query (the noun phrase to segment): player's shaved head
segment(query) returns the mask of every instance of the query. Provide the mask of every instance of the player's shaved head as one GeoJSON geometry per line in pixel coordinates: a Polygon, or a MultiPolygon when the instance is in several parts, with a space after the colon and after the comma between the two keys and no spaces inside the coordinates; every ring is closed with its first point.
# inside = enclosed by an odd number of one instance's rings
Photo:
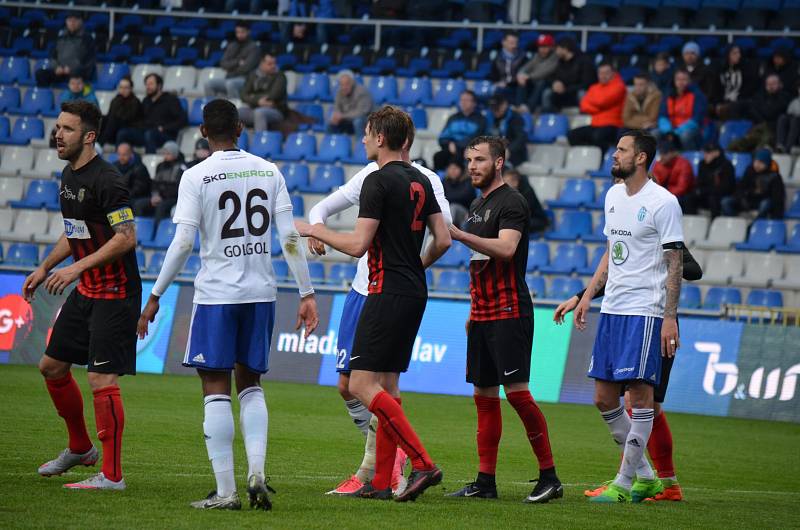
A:
{"type": "Polygon", "coordinates": [[[241,133],[241,122],[238,111],[235,105],[229,101],[222,99],[215,99],[205,105],[203,109],[203,123],[201,127],[205,136],[213,142],[236,141],[241,133]]]}
{"type": "Polygon", "coordinates": [[[408,114],[397,108],[388,105],[369,115],[367,126],[368,134],[377,137],[382,135],[384,139],[384,144],[390,151],[400,151],[409,138],[410,129],[414,127],[408,114]]]}

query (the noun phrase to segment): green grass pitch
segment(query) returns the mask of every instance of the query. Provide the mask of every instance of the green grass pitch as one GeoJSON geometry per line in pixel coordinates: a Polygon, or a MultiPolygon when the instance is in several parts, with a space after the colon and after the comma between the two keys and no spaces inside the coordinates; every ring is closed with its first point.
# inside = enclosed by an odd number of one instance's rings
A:
{"type": "MultiPolygon", "coordinates": [[[[191,509],[187,503],[205,496],[214,484],[202,437],[202,398],[197,377],[141,375],[122,379],[126,417],[123,462],[128,489],[123,492],[69,491],[60,486],[93,473],[95,468],[77,468],[62,477],[40,478],[35,471],[39,464],[55,456],[66,444],[65,426],[55,412],[35,366],[1,366],[0,371],[0,528],[308,528],[635,528],[800,528],[797,502],[800,491],[800,425],[671,414],[678,474],[687,502],[650,505],[590,505],[582,495],[584,488],[613,477],[618,457],[606,427],[593,407],[544,404],[558,471],[565,486],[565,498],[546,505],[526,505],[521,502],[532,487],[526,482],[537,475],[534,459],[517,416],[507,404],[503,404],[504,428],[498,467],[499,501],[446,499],[442,495],[473,479],[477,468],[474,407],[471,398],[405,394],[404,407],[427,448],[446,474],[442,485],[430,489],[415,502],[405,504],[330,497],[322,494],[355,469],[360,460],[363,438],[351,424],[335,388],[268,382],[264,384],[270,416],[267,470],[276,493],[273,511],[202,512],[191,509]]],[[[241,437],[237,430],[235,459],[239,489],[244,492],[246,467],[241,437]]],[[[84,394],[90,434],[94,432],[93,413],[84,371],[75,372],[84,394]]]]}

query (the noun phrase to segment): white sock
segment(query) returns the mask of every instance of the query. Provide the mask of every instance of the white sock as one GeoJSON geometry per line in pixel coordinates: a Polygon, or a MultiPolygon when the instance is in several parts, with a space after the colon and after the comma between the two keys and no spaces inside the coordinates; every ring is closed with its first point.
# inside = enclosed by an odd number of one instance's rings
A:
{"type": "Polygon", "coordinates": [[[376,451],[376,433],[378,426],[378,420],[376,416],[372,415],[368,425],[368,430],[365,445],[363,459],[356,476],[362,483],[366,483],[372,479],[375,471],[376,451]]]}
{"type": "MultiPolygon", "coordinates": [[[[601,413],[608,426],[612,433],[612,437],[622,451],[631,429],[632,423],[630,418],[625,411],[623,405],[613,410],[601,413]]],[[[635,471],[636,475],[642,478],[649,479],[654,478],[654,473],[644,453],[643,452],[641,460],[637,466],[635,471]]]]}
{"type": "Polygon", "coordinates": [[[653,409],[642,409],[632,408],[631,427],[626,440],[622,461],[619,472],[615,480],[616,484],[629,490],[634,479],[641,469],[642,478],[653,478],[653,472],[648,463],[643,461],[646,448],[652,428],[654,413],[653,409]]]}
{"type": "Polygon", "coordinates": [[[240,403],[240,427],[244,441],[248,464],[248,476],[255,474],[264,475],[265,460],[267,445],[268,419],[268,412],[263,391],[259,385],[244,389],[238,396],[240,403]]]}
{"type": "Polygon", "coordinates": [[[352,419],[356,427],[366,436],[368,435],[370,420],[371,422],[372,414],[368,409],[360,400],[354,398],[354,399],[345,401],[348,413],[352,419]]]}
{"type": "Polygon", "coordinates": [[[217,484],[217,494],[222,497],[227,497],[236,492],[233,456],[234,422],[232,412],[230,396],[217,394],[204,397],[204,407],[205,415],[203,427],[208,455],[211,461],[217,484]]]}

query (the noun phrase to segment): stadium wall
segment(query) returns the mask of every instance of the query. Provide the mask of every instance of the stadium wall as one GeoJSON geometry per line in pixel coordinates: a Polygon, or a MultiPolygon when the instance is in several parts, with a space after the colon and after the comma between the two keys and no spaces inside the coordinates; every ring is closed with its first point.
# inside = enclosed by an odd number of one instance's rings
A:
{"type": "MultiPolygon", "coordinates": [[[[800,373],[800,328],[762,325],[695,317],[680,317],[682,345],[673,368],[665,410],[689,413],[800,422],[800,395],[797,391],[797,380],[800,373]]],[[[317,298],[321,325],[308,339],[294,329],[297,298],[295,291],[280,291],[267,379],[325,385],[336,385],[336,337],[345,294],[338,292],[319,292],[317,298]]],[[[538,401],[588,404],[592,402],[593,385],[586,375],[598,318],[598,313],[591,313],[585,333],[575,330],[570,317],[562,327],[552,323],[552,307],[536,307],[531,389],[538,401]]],[[[464,381],[466,340],[464,326],[469,310],[469,303],[462,300],[430,299],[415,343],[411,366],[401,380],[405,391],[471,396],[471,386],[464,381]]],[[[36,364],[40,357],[66,294],[52,297],[41,289],[31,305],[20,296],[24,273],[2,272],[0,276],[0,364],[36,364]]],[[[162,298],[161,309],[148,337],[137,345],[137,371],[144,373],[190,374],[194,371],[182,366],[192,304],[193,288],[189,285],[172,285],[162,298]]],[[[149,293],[153,283],[143,282],[144,293],[149,293]]]]}

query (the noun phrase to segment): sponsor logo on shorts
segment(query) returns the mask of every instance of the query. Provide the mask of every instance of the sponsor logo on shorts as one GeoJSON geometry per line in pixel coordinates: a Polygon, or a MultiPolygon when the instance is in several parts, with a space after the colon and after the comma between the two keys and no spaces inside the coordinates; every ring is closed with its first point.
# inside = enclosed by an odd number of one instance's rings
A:
{"type": "Polygon", "coordinates": [[[66,218],[64,220],[64,229],[66,237],[72,239],[91,239],[91,235],[85,222],[86,221],[66,218]]]}
{"type": "Polygon", "coordinates": [[[110,360],[108,361],[99,362],[95,360],[93,364],[95,366],[99,366],[107,364],[111,362],[110,360]]]}
{"type": "Polygon", "coordinates": [[[634,367],[627,367],[623,368],[619,368],[614,370],[613,373],[615,375],[619,375],[627,373],[632,372],[634,371],[634,367]]]}
{"type": "Polygon", "coordinates": [[[199,353],[192,358],[192,361],[198,363],[204,363],[206,362],[204,357],[202,353],[199,353]]]}
{"type": "Polygon", "coordinates": [[[629,254],[629,250],[626,244],[623,241],[619,240],[614,242],[612,246],[612,252],[611,256],[612,262],[616,265],[622,265],[628,258],[629,254]]]}
{"type": "Polygon", "coordinates": [[[513,369],[515,370],[508,371],[504,371],[504,375],[507,376],[508,376],[520,370],[518,369],[513,369]]]}

